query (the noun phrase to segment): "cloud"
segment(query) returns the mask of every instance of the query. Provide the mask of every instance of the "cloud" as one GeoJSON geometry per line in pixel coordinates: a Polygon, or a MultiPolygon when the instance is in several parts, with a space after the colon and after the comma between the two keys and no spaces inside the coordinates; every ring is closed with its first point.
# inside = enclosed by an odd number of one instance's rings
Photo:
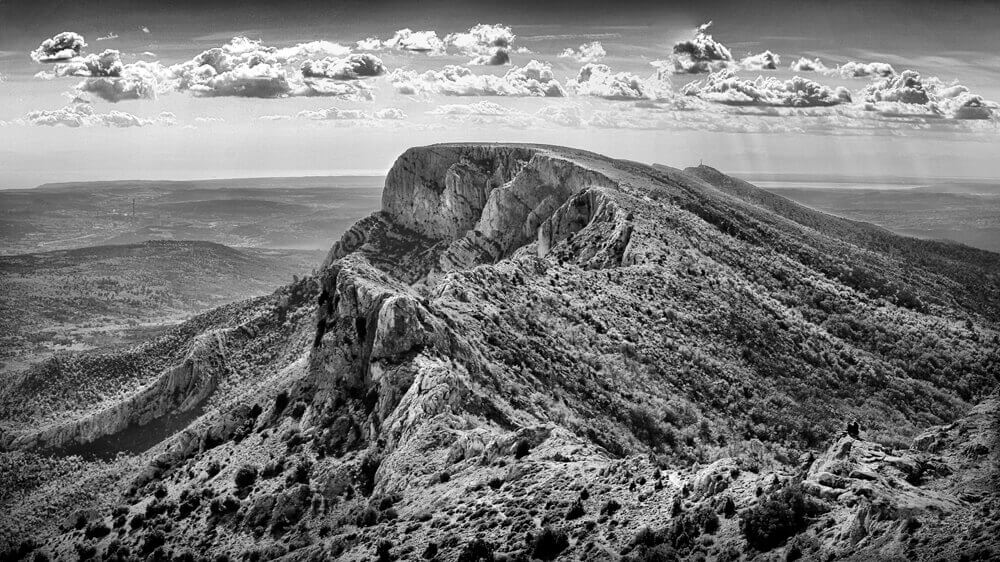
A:
{"type": "Polygon", "coordinates": [[[829,70],[822,61],[818,58],[811,60],[801,56],[799,59],[795,61],[790,65],[790,69],[795,72],[816,72],[827,73],[829,70]]]}
{"type": "Polygon", "coordinates": [[[457,49],[463,54],[473,57],[469,65],[504,65],[510,62],[509,52],[513,47],[513,42],[516,37],[510,27],[499,24],[490,25],[486,24],[477,24],[466,32],[449,34],[444,38],[444,43],[457,49]]]}
{"type": "Polygon", "coordinates": [[[685,95],[694,96],[707,101],[728,105],[743,106],[821,107],[835,105],[852,101],[850,94],[845,88],[833,89],[810,80],[796,76],[789,80],[784,81],[771,77],[758,76],[755,80],[741,80],[730,68],[710,74],[703,85],[701,81],[693,82],[685,86],[682,91],[685,95]]]}
{"type": "Polygon", "coordinates": [[[379,50],[383,48],[383,42],[375,37],[370,37],[365,39],[357,41],[356,44],[357,49],[363,51],[375,51],[379,50]]]}
{"type": "Polygon", "coordinates": [[[304,62],[301,67],[303,77],[327,78],[338,80],[349,80],[367,77],[381,76],[386,73],[387,69],[380,58],[371,54],[365,53],[363,54],[353,54],[343,58],[327,58],[317,61],[309,60],[304,62]]]}
{"type": "Polygon", "coordinates": [[[631,100],[657,97],[656,90],[636,75],[623,72],[614,74],[607,65],[590,63],[583,66],[575,79],[570,81],[568,86],[579,95],[594,96],[612,100],[631,100]]]}
{"type": "Polygon", "coordinates": [[[740,64],[744,69],[754,71],[773,70],[777,70],[780,60],[779,55],[773,53],[769,50],[758,54],[748,56],[741,60],[740,64]]]}
{"type": "Polygon", "coordinates": [[[734,61],[730,50],[706,32],[713,23],[709,21],[696,29],[695,37],[690,40],[678,42],[673,46],[673,54],[668,59],[660,61],[654,61],[653,65],[675,74],[691,74],[713,72],[729,66],[734,61]]]}
{"type": "Polygon", "coordinates": [[[397,108],[384,108],[372,112],[356,109],[328,108],[314,111],[310,110],[300,111],[296,116],[301,119],[322,120],[378,121],[389,120],[402,120],[406,118],[406,114],[401,110],[397,108]]]}
{"type": "Polygon", "coordinates": [[[555,79],[549,64],[533,60],[522,67],[513,67],[502,76],[487,74],[476,74],[466,67],[450,65],[440,70],[430,70],[421,74],[411,71],[398,69],[390,73],[390,81],[397,92],[409,95],[415,95],[429,92],[453,96],[517,96],[560,97],[565,96],[565,91],[560,83],[555,79]]]}
{"type": "Polygon", "coordinates": [[[258,119],[267,121],[271,121],[288,120],[292,117],[288,115],[275,114],[269,115],[263,115],[258,117],[258,119]]]}
{"type": "Polygon", "coordinates": [[[67,31],[58,34],[51,38],[45,40],[34,50],[30,53],[30,57],[36,62],[42,63],[63,61],[72,59],[80,55],[83,48],[87,46],[83,36],[77,33],[67,31]]]}
{"type": "Polygon", "coordinates": [[[193,118],[195,122],[204,124],[211,123],[224,123],[225,119],[220,117],[208,116],[201,116],[193,118]]]}
{"type": "Polygon", "coordinates": [[[395,32],[394,36],[381,44],[386,48],[408,51],[435,54],[444,54],[445,48],[445,43],[437,35],[436,31],[414,31],[408,28],[404,28],[395,32]]]}
{"type": "Polygon", "coordinates": [[[886,63],[877,62],[865,63],[850,61],[838,67],[837,71],[843,78],[884,77],[890,77],[895,75],[896,73],[892,66],[886,63]]]}
{"type": "MultiPolygon", "coordinates": [[[[276,98],[294,96],[336,96],[351,99],[372,99],[370,88],[358,83],[332,83],[328,80],[290,74],[284,65],[299,56],[314,53],[342,53],[344,48],[336,44],[323,41],[317,41],[283,49],[276,49],[244,37],[235,37],[226,45],[204,51],[189,61],[168,67],[172,76],[171,85],[176,89],[190,91],[199,96],[210,97],[226,96],[260,98],[276,98]]],[[[340,71],[344,76],[339,80],[348,80],[347,74],[352,71],[367,72],[366,64],[374,61],[348,58],[339,66],[330,61],[310,61],[310,69],[321,70],[340,71]]]]}
{"type": "Polygon", "coordinates": [[[157,62],[138,61],[123,66],[116,76],[102,76],[87,78],[76,86],[77,92],[93,94],[104,100],[115,103],[123,100],[154,99],[160,94],[174,87],[172,81],[172,74],[167,68],[157,62]]]}
{"type": "Polygon", "coordinates": [[[589,63],[596,62],[603,59],[607,54],[601,43],[598,40],[580,45],[578,49],[567,48],[558,56],[564,58],[571,58],[581,63],[589,63]]]}
{"type": "Polygon", "coordinates": [[[123,64],[118,50],[108,49],[99,54],[92,54],[64,63],[57,64],[54,69],[55,75],[60,76],[112,77],[120,76],[123,70],[123,64]]]}
{"type": "Polygon", "coordinates": [[[119,38],[119,36],[113,32],[109,32],[107,35],[99,37],[95,40],[100,41],[107,40],[111,40],[119,38]]]}
{"type": "Polygon", "coordinates": [[[535,114],[539,118],[545,121],[568,127],[580,127],[585,123],[579,107],[563,105],[549,105],[538,110],[535,114]]]}
{"type": "Polygon", "coordinates": [[[282,48],[274,50],[275,57],[281,61],[291,61],[299,58],[310,57],[343,57],[351,53],[350,47],[327,41],[321,40],[305,43],[301,43],[291,47],[282,48]]]}
{"type": "Polygon", "coordinates": [[[997,117],[998,105],[970,92],[967,87],[956,83],[946,84],[935,77],[924,79],[914,70],[907,70],[895,76],[872,82],[862,92],[866,110],[879,112],[883,116],[908,117],[916,116],[979,120],[997,117]]]}
{"type": "Polygon", "coordinates": [[[444,104],[427,113],[435,115],[460,115],[458,116],[471,115],[498,116],[515,114],[517,111],[498,104],[493,101],[482,101],[469,104],[444,104]]]}
{"type": "Polygon", "coordinates": [[[155,119],[141,118],[129,113],[113,110],[107,113],[99,113],[89,104],[80,103],[51,111],[31,111],[24,117],[27,123],[42,126],[65,126],[73,128],[99,126],[116,127],[120,128],[153,125],[153,124],[172,125],[176,123],[174,115],[168,112],[161,113],[159,117],[155,119]]]}

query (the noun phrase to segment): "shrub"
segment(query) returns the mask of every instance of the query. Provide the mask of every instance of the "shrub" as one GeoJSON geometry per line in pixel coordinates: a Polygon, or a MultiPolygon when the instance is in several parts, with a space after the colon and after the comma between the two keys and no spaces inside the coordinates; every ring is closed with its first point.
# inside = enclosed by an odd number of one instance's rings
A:
{"type": "Polygon", "coordinates": [[[529,454],[531,449],[530,444],[527,439],[522,438],[517,441],[515,445],[514,454],[515,459],[521,459],[529,454]]]}
{"type": "Polygon", "coordinates": [[[494,546],[490,543],[482,539],[477,538],[466,544],[457,558],[457,562],[492,562],[494,559],[494,546]]]}
{"type": "Polygon", "coordinates": [[[234,477],[234,482],[238,488],[244,488],[250,486],[256,481],[258,472],[256,466],[252,465],[242,465],[237,471],[234,477]]]}
{"type": "Polygon", "coordinates": [[[583,516],[586,512],[583,505],[582,501],[578,499],[573,504],[567,512],[565,516],[566,520],[571,520],[576,519],[583,516]]]}
{"type": "Polygon", "coordinates": [[[600,511],[600,514],[604,515],[613,516],[621,507],[620,503],[613,499],[610,499],[605,502],[600,511]]]}
{"type": "Polygon", "coordinates": [[[535,540],[532,551],[532,557],[544,560],[553,560],[557,558],[561,552],[569,546],[569,542],[566,533],[560,530],[554,530],[549,527],[544,527],[535,540]]]}
{"type": "Polygon", "coordinates": [[[759,504],[745,513],[741,518],[741,528],[750,545],[762,551],[770,550],[780,545],[787,539],[807,526],[811,508],[804,495],[800,485],[794,484],[783,488],[777,492],[764,498],[759,504]]]}

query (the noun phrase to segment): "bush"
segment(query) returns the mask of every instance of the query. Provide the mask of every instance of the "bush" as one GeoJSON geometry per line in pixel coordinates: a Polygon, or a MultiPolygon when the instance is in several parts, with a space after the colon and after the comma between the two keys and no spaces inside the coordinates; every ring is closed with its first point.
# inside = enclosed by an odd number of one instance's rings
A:
{"type": "Polygon", "coordinates": [[[759,504],[745,513],[741,518],[741,528],[750,545],[759,550],[766,551],[781,545],[784,541],[807,526],[809,513],[814,510],[807,501],[799,484],[794,484],[783,488],[777,492],[764,498],[759,504]]]}
{"type": "Polygon", "coordinates": [[[490,543],[482,539],[476,539],[467,543],[458,556],[457,562],[492,562],[494,559],[494,546],[490,543]]]}
{"type": "Polygon", "coordinates": [[[566,533],[560,530],[554,530],[548,527],[544,527],[536,539],[533,546],[532,557],[544,560],[553,560],[557,558],[561,552],[569,546],[569,542],[566,533]]]}
{"type": "Polygon", "coordinates": [[[234,477],[234,482],[238,488],[244,488],[250,486],[256,481],[258,472],[256,466],[252,465],[242,465],[237,471],[234,477]]]}

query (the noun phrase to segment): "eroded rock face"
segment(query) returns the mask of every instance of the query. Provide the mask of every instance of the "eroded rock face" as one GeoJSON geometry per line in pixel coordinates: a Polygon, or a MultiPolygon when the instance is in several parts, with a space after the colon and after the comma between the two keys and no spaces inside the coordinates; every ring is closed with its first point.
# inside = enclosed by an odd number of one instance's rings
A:
{"type": "Polygon", "coordinates": [[[7,435],[3,447],[7,449],[57,449],[66,445],[89,443],[99,438],[117,433],[132,425],[142,426],[171,412],[177,413],[190,411],[203,402],[215,389],[226,367],[225,332],[210,332],[199,336],[195,339],[189,352],[181,364],[167,368],[156,381],[119,404],[78,421],[59,425],[34,433],[7,435]]]}

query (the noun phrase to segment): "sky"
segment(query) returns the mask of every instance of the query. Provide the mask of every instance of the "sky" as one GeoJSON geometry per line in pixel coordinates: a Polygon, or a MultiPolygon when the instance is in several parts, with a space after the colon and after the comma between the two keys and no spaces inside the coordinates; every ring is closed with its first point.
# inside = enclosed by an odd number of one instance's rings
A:
{"type": "Polygon", "coordinates": [[[1000,33],[1000,2],[967,2],[667,2],[347,2],[325,1],[257,2],[27,2],[0,2],[0,188],[22,188],[57,181],[381,174],[406,147],[440,142],[503,141],[570,145],[621,158],[685,167],[702,161],[730,173],[772,173],[812,175],[1000,178],[1000,33]]]}

